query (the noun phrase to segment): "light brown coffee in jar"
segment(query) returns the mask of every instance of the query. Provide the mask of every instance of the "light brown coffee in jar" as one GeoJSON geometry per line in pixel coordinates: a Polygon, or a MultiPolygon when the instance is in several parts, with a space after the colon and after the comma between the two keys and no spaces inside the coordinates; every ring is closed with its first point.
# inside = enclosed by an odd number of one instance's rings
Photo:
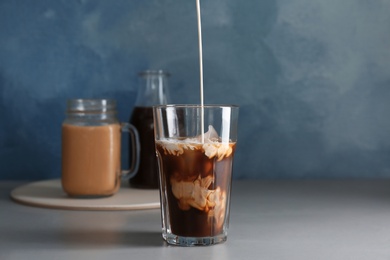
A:
{"type": "Polygon", "coordinates": [[[119,189],[120,183],[120,171],[121,173],[120,160],[121,131],[119,124],[111,124],[99,126],[80,126],[68,124],[62,124],[62,186],[64,191],[71,196],[108,196],[113,194],[119,189]]]}

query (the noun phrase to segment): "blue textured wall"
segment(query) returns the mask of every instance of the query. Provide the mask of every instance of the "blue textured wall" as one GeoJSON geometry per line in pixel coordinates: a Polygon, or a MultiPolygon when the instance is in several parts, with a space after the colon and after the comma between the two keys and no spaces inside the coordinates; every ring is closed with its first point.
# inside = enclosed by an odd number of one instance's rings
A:
{"type": "MultiPolygon", "coordinates": [[[[234,103],[241,106],[239,142],[235,165],[235,178],[269,178],[390,177],[390,1],[348,0],[244,0],[202,1],[205,81],[205,103],[234,103]]],[[[37,0],[33,1],[13,0],[1,0],[0,8],[0,179],[40,179],[60,177],[60,129],[64,114],[66,99],[74,97],[111,97],[118,100],[121,120],[127,120],[134,104],[138,83],[136,73],[147,68],[166,69],[172,73],[170,84],[172,100],[178,103],[198,103],[198,60],[195,1],[163,0],[133,1],[125,0],[106,1],[102,0],[37,0]]]]}

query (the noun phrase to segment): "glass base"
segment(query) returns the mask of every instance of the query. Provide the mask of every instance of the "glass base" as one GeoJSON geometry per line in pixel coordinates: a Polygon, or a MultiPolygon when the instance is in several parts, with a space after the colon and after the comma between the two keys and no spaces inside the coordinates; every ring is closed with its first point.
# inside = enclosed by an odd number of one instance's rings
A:
{"type": "Polygon", "coordinates": [[[163,237],[168,244],[187,247],[196,246],[208,246],[225,242],[227,239],[227,235],[223,234],[217,236],[209,237],[186,237],[178,236],[171,234],[163,234],[163,237]]]}

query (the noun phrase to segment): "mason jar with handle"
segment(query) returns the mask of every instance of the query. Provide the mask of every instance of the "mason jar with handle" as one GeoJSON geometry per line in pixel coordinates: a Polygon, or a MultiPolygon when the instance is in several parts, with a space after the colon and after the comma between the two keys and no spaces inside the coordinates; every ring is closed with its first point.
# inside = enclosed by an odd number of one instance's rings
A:
{"type": "Polygon", "coordinates": [[[67,107],[66,118],[62,125],[62,171],[61,180],[63,189],[69,196],[76,197],[101,197],[113,195],[117,192],[120,186],[122,178],[128,179],[135,174],[139,168],[140,148],[139,137],[138,132],[134,126],[128,123],[120,123],[117,118],[116,101],[111,99],[72,99],[67,101],[67,107]],[[131,161],[131,168],[127,170],[121,170],[121,132],[128,132],[131,137],[132,156],[131,161]]]}

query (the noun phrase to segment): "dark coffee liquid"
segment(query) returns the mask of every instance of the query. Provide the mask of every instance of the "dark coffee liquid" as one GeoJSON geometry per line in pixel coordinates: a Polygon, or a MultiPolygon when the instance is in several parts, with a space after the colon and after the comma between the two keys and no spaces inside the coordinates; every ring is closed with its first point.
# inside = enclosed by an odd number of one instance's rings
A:
{"type": "MultiPolygon", "coordinates": [[[[206,155],[202,144],[194,144],[189,147],[187,142],[183,144],[187,148],[170,151],[168,149],[172,148],[171,143],[166,143],[158,141],[156,146],[158,155],[161,174],[163,203],[162,207],[166,209],[165,215],[167,219],[166,224],[173,234],[185,237],[208,237],[222,234],[226,225],[225,220],[229,210],[229,196],[231,184],[231,171],[235,144],[228,145],[230,153],[223,156],[214,156],[206,155]]],[[[173,146],[181,144],[174,142],[173,146]]]]}
{"type": "Polygon", "coordinates": [[[153,115],[153,111],[152,107],[135,107],[133,111],[132,115],[130,119],[130,123],[134,125],[137,129],[139,133],[141,147],[140,154],[140,162],[139,169],[137,173],[129,182],[132,187],[141,188],[157,189],[159,186],[159,182],[157,162],[155,148],[154,136],[153,115]]]}

